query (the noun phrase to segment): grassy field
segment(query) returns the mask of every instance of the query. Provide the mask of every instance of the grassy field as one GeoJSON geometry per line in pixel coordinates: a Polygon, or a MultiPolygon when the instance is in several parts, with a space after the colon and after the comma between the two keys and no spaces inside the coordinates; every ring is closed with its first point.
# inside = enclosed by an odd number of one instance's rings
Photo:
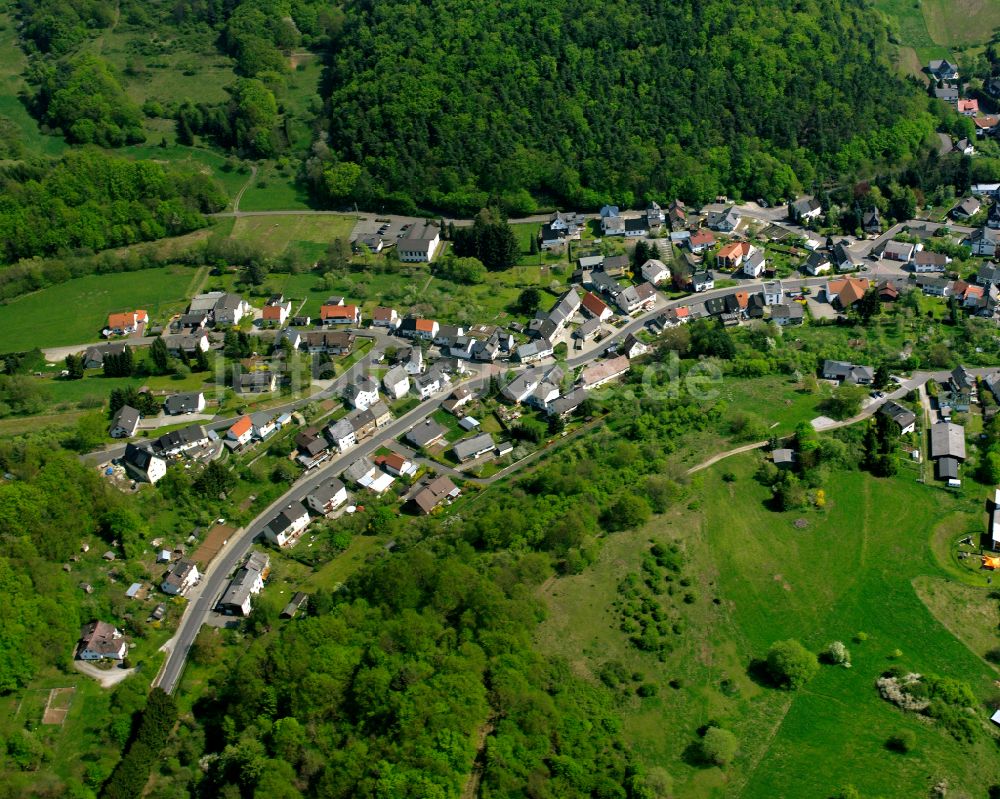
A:
{"type": "MultiPolygon", "coordinates": [[[[291,247],[297,247],[304,243],[320,246],[320,255],[335,238],[348,239],[356,221],[353,216],[323,215],[285,215],[242,217],[235,220],[231,235],[233,239],[255,243],[270,255],[279,255],[291,247]]],[[[240,208],[249,211],[245,206],[246,194],[240,208]]]]}
{"type": "Polygon", "coordinates": [[[994,0],[921,0],[921,11],[928,31],[935,43],[950,46],[959,46],[982,43],[988,40],[993,30],[1000,26],[1000,5],[994,0]]]}
{"type": "Polygon", "coordinates": [[[893,661],[888,657],[897,647],[907,668],[966,679],[981,696],[989,692],[997,673],[981,658],[983,642],[995,634],[995,620],[962,610],[972,596],[948,583],[928,544],[937,520],[950,511],[953,501],[946,493],[903,479],[877,480],[861,473],[834,473],[827,483],[828,505],[824,512],[774,513],[766,507],[767,491],[752,479],[757,456],[745,454],[695,479],[692,503],[656,519],[643,530],[607,538],[596,566],[579,576],[557,579],[545,591],[550,613],[537,638],[541,649],[566,656],[577,672],[593,676],[607,659],[618,658],[661,687],[656,698],[623,697],[622,713],[629,742],[646,764],[664,766],[676,778],[678,797],[828,797],[850,782],[865,796],[925,796],[931,784],[946,778],[952,790],[978,796],[1000,777],[1000,767],[983,737],[975,746],[960,745],[943,731],[900,713],[879,698],[872,683],[893,661]],[[638,568],[639,554],[651,539],[682,542],[697,599],[685,608],[686,631],[664,663],[629,646],[609,610],[622,575],[638,568]],[[794,695],[756,683],[747,668],[752,658],[762,657],[774,640],[796,637],[816,651],[833,639],[847,642],[853,657],[853,669],[824,666],[818,677],[794,695]],[[736,732],[741,752],[728,772],[700,765],[690,756],[698,727],[711,718],[736,732]],[[886,738],[904,728],[917,734],[918,749],[903,758],[884,749],[886,738]],[[947,628],[979,628],[980,636],[957,638],[947,628]],[[803,516],[808,526],[800,531],[791,523],[803,516]],[[735,473],[734,483],[721,480],[721,471],[735,473]],[[864,643],[851,641],[859,630],[868,634],[864,643]]]}
{"type": "Polygon", "coordinates": [[[140,272],[89,276],[78,278],[20,297],[0,306],[0,351],[6,352],[92,342],[100,340],[100,332],[110,312],[137,309],[147,310],[154,321],[163,319],[167,314],[181,309],[186,304],[192,284],[198,280],[200,270],[179,266],[144,270],[140,272]]]}

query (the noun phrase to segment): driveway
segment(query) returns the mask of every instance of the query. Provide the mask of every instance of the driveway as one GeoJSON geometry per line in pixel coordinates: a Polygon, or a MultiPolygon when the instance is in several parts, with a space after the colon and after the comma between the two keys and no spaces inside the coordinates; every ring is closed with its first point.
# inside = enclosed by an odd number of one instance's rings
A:
{"type": "Polygon", "coordinates": [[[73,660],[74,667],[80,672],[98,681],[103,688],[111,688],[118,684],[135,672],[135,668],[127,669],[116,666],[110,669],[106,669],[100,668],[90,662],[79,660],[73,660]]]}

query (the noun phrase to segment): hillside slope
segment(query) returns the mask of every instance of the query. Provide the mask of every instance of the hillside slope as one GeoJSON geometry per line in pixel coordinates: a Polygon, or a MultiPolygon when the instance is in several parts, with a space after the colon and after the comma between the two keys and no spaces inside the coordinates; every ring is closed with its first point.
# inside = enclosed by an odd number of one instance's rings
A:
{"type": "Polygon", "coordinates": [[[815,166],[839,151],[856,134],[871,134],[927,107],[893,72],[887,60],[885,30],[878,16],[860,0],[633,0],[612,4],[586,0],[516,0],[512,2],[353,0],[345,5],[346,20],[332,47],[328,85],[331,144],[336,159],[363,167],[342,169],[330,189],[334,197],[411,199],[460,210],[477,207],[477,190],[504,193],[517,205],[519,189],[562,201],[592,204],[608,198],[626,202],[654,189],[702,199],[723,190],[778,196],[813,181],[815,166]]]}

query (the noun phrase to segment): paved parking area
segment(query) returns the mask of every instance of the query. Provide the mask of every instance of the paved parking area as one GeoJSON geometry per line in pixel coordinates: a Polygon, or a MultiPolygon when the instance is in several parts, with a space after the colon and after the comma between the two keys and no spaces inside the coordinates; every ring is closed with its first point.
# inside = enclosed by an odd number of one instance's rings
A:
{"type": "Polygon", "coordinates": [[[386,246],[395,244],[411,225],[421,220],[415,217],[404,217],[392,215],[368,214],[358,219],[352,232],[352,240],[376,235],[381,236],[386,246]]]}

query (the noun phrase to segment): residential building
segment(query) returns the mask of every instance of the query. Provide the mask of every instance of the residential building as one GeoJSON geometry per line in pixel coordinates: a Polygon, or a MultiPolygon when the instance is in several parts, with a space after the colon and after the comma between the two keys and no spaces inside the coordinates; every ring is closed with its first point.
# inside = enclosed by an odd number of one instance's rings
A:
{"type": "Polygon", "coordinates": [[[860,385],[870,385],[874,379],[874,369],[869,366],[858,365],[829,359],[823,363],[822,374],[823,379],[834,380],[839,382],[860,385]]]}
{"type": "Polygon", "coordinates": [[[244,415],[237,420],[228,430],[226,436],[227,440],[234,442],[235,446],[240,447],[244,446],[251,441],[253,434],[253,424],[249,415],[244,415]]]}
{"type": "Polygon", "coordinates": [[[410,386],[410,379],[405,368],[401,366],[397,366],[390,369],[382,378],[382,384],[385,391],[390,398],[394,400],[399,400],[408,393],[410,386]]]}
{"type": "Polygon", "coordinates": [[[735,230],[738,226],[741,220],[741,216],[738,210],[733,206],[728,206],[719,210],[709,212],[706,221],[706,225],[713,231],[729,233],[735,230]]]}
{"type": "Polygon", "coordinates": [[[223,292],[213,307],[212,316],[215,326],[237,326],[245,316],[253,313],[252,306],[239,295],[223,292]]]}
{"type": "Polygon", "coordinates": [[[992,263],[985,263],[979,268],[976,280],[980,285],[985,286],[1000,284],[1000,264],[994,262],[992,263]]]}
{"type": "Polygon", "coordinates": [[[971,118],[976,128],[976,133],[978,137],[982,137],[993,134],[1000,123],[1000,117],[993,115],[984,115],[971,118]]]}
{"type": "Polygon", "coordinates": [[[786,304],[781,303],[772,305],[770,311],[772,321],[781,326],[802,324],[804,320],[804,308],[802,304],[798,302],[790,302],[786,304]]]}
{"type": "Polygon", "coordinates": [[[956,219],[961,220],[965,220],[975,215],[981,208],[981,202],[975,196],[962,199],[951,211],[951,216],[956,219]]]}
{"type": "Polygon", "coordinates": [[[931,60],[928,64],[927,71],[934,80],[949,82],[958,80],[959,76],[958,66],[949,62],[947,59],[931,60]]]}
{"type": "Polygon", "coordinates": [[[945,278],[924,274],[916,276],[915,284],[925,295],[934,296],[951,296],[953,283],[945,278]]]}
{"type": "Polygon", "coordinates": [[[741,269],[744,275],[749,278],[758,278],[766,271],[766,260],[764,251],[752,246],[750,255],[742,262],[741,269]]]}
{"type": "Polygon", "coordinates": [[[374,309],[372,313],[372,326],[377,327],[382,327],[390,329],[395,329],[399,327],[401,320],[397,312],[394,308],[383,307],[379,306],[374,309]]]}
{"type": "Polygon", "coordinates": [[[857,265],[847,246],[846,242],[842,241],[835,244],[830,253],[830,259],[838,272],[847,272],[855,269],[857,265]]]}
{"type": "Polygon", "coordinates": [[[654,286],[670,280],[671,274],[670,270],[661,260],[655,259],[648,259],[640,268],[640,273],[643,279],[654,286]]]}
{"type": "Polygon", "coordinates": [[[624,354],[601,362],[584,369],[581,373],[579,381],[581,386],[587,390],[592,390],[620,377],[629,371],[630,365],[629,360],[624,354]]]}
{"type": "Polygon", "coordinates": [[[464,463],[477,458],[495,449],[495,443],[490,433],[482,433],[471,438],[459,441],[453,445],[453,453],[460,463],[464,463]]]}
{"type": "MultiPolygon", "coordinates": [[[[342,418],[326,428],[324,432],[327,440],[342,454],[357,444],[357,438],[354,426],[348,418],[342,418]]],[[[324,446],[317,448],[308,443],[305,448],[312,458],[326,447],[324,446]],[[316,449],[316,454],[310,453],[312,449],[316,449]]]]}
{"type": "Polygon", "coordinates": [[[331,513],[346,502],[348,496],[345,484],[338,478],[334,477],[326,480],[315,488],[306,498],[306,503],[311,510],[319,515],[325,515],[331,513]]]}
{"type": "Polygon", "coordinates": [[[344,355],[352,351],[356,341],[356,337],[353,333],[346,331],[312,330],[306,332],[304,336],[295,332],[289,335],[299,336],[307,351],[313,354],[344,355]]]}
{"type": "Polygon", "coordinates": [[[932,90],[935,98],[954,106],[958,103],[959,97],[958,89],[952,85],[944,85],[942,86],[934,86],[932,90]]]}
{"type": "Polygon", "coordinates": [[[252,597],[260,593],[270,570],[270,560],[266,553],[252,552],[248,557],[244,564],[236,573],[221,598],[218,606],[220,611],[227,615],[248,616],[252,609],[252,597]]]}
{"type": "Polygon", "coordinates": [[[996,254],[998,241],[1000,241],[1000,230],[996,230],[988,227],[982,227],[973,231],[963,242],[963,244],[970,247],[973,255],[984,257],[994,257],[996,254]]]}
{"type": "Polygon", "coordinates": [[[606,236],[624,236],[626,231],[625,220],[617,215],[612,216],[603,216],[601,220],[602,235],[606,236]]]}
{"type": "Polygon", "coordinates": [[[727,244],[720,248],[716,255],[716,266],[721,269],[727,269],[731,271],[735,271],[749,255],[754,248],[748,242],[736,241],[727,244]]]}
{"type": "Polygon", "coordinates": [[[619,349],[620,353],[631,359],[647,354],[649,350],[648,346],[633,334],[629,334],[625,339],[619,349]]]}
{"type": "Polygon", "coordinates": [[[155,454],[149,448],[129,443],[122,458],[122,462],[126,470],[134,479],[154,484],[166,474],[166,461],[161,457],[155,454]]]}
{"type": "Polygon", "coordinates": [[[581,304],[585,312],[589,314],[600,322],[610,319],[613,315],[612,310],[601,299],[591,292],[587,292],[583,298],[581,304]]]}
{"type": "Polygon", "coordinates": [[[190,392],[175,394],[167,397],[164,402],[164,410],[167,415],[175,415],[201,413],[205,411],[206,405],[206,401],[203,392],[190,392]]]}
{"type": "Polygon", "coordinates": [[[173,596],[182,595],[197,583],[201,577],[196,564],[189,560],[178,560],[168,571],[160,585],[161,590],[165,593],[173,596]]]}
{"type": "Polygon", "coordinates": [[[779,279],[774,281],[768,281],[763,284],[764,301],[768,306],[783,303],[784,295],[783,285],[779,279]]]}
{"type": "Polygon", "coordinates": [[[81,628],[80,640],[77,651],[77,657],[82,660],[93,661],[108,659],[113,660],[123,660],[127,654],[128,646],[126,639],[112,624],[101,621],[92,621],[81,628]]]}
{"type": "Polygon", "coordinates": [[[1000,228],[1000,200],[996,200],[990,204],[987,219],[987,227],[995,230],[1000,228]]]}
{"type": "Polygon", "coordinates": [[[442,441],[448,430],[442,425],[430,419],[427,419],[423,422],[416,425],[405,435],[405,440],[418,449],[430,447],[442,441]]]}
{"type": "Polygon", "coordinates": [[[389,474],[396,477],[411,477],[415,476],[418,470],[418,465],[405,457],[397,453],[390,453],[392,454],[377,456],[374,463],[379,466],[389,474]]]}
{"type": "Polygon", "coordinates": [[[923,249],[915,253],[912,262],[913,271],[916,273],[939,273],[944,271],[946,266],[952,260],[944,254],[923,250],[923,249]]]}
{"type": "Polygon", "coordinates": [[[518,346],[516,352],[516,357],[519,362],[524,363],[531,363],[552,356],[554,349],[552,342],[544,338],[540,338],[518,346]]]}
{"type": "Polygon", "coordinates": [[[876,206],[862,214],[862,228],[865,233],[869,235],[881,235],[882,229],[880,214],[876,206]]]}
{"type": "Polygon", "coordinates": [[[801,224],[817,219],[822,215],[822,207],[818,200],[811,196],[807,196],[798,199],[788,204],[788,214],[790,219],[801,224]]]}
{"type": "Polygon", "coordinates": [[[831,268],[831,263],[827,254],[819,251],[815,251],[810,253],[803,265],[803,270],[807,273],[814,276],[829,272],[831,268]]]}
{"type": "Polygon", "coordinates": [[[454,341],[465,335],[465,330],[462,326],[447,324],[440,324],[436,333],[433,339],[433,343],[444,348],[450,347],[454,341]]]}
{"type": "Polygon", "coordinates": [[[710,230],[699,229],[690,235],[687,240],[688,246],[692,253],[700,254],[715,244],[715,238],[710,230]]]}
{"type": "Polygon", "coordinates": [[[687,210],[685,204],[676,198],[669,204],[667,212],[667,218],[673,230],[679,230],[685,227],[687,223],[687,210]]]}
{"type": "Polygon", "coordinates": [[[707,270],[700,270],[693,273],[691,277],[691,288],[694,292],[698,293],[710,290],[714,288],[714,277],[711,271],[707,270]]]}
{"type": "Polygon", "coordinates": [[[365,378],[357,382],[349,383],[345,389],[344,395],[347,402],[354,408],[360,410],[364,410],[375,403],[379,401],[378,385],[371,379],[365,378]]]}
{"type": "Polygon", "coordinates": [[[356,327],[361,326],[362,316],[361,311],[359,307],[355,305],[331,304],[325,304],[321,306],[321,311],[320,318],[323,325],[350,325],[356,327]]]}
{"type": "Polygon", "coordinates": [[[970,117],[974,117],[978,115],[979,111],[979,104],[978,100],[974,98],[968,99],[958,99],[956,106],[958,113],[970,117]]]}
{"type": "Polygon", "coordinates": [[[152,443],[153,452],[163,457],[173,457],[208,445],[210,439],[203,427],[197,424],[193,424],[186,427],[163,434],[152,443]]]}
{"type": "Polygon", "coordinates": [[[428,482],[413,498],[414,505],[424,514],[429,514],[443,503],[452,501],[460,495],[460,489],[446,476],[441,475],[428,482]]]}
{"type": "Polygon", "coordinates": [[[264,536],[270,541],[280,547],[290,546],[295,544],[310,522],[310,516],[307,508],[300,502],[296,500],[288,503],[280,512],[267,523],[263,530],[264,536]]]}
{"type": "Polygon", "coordinates": [[[369,490],[378,495],[382,495],[396,479],[387,473],[376,468],[373,462],[366,458],[361,458],[350,465],[344,472],[345,478],[361,487],[369,490]]]}
{"type": "Polygon", "coordinates": [[[148,313],[144,310],[136,310],[128,312],[109,314],[106,327],[103,332],[106,337],[114,335],[128,335],[137,332],[140,325],[146,325],[148,322],[148,313]]]}
{"type": "Polygon", "coordinates": [[[278,384],[278,378],[277,374],[269,370],[260,370],[240,374],[236,387],[238,393],[247,394],[257,394],[274,392],[277,388],[278,384]]]}
{"type": "Polygon", "coordinates": [[[583,403],[587,398],[587,392],[583,387],[578,387],[548,403],[546,410],[550,416],[555,416],[564,417],[576,411],[583,403]]]}
{"type": "Polygon", "coordinates": [[[292,305],[291,301],[287,301],[280,295],[274,295],[268,300],[263,309],[262,314],[262,322],[270,324],[274,324],[279,326],[284,325],[291,313],[292,305]]]}
{"type": "Polygon", "coordinates": [[[189,355],[195,355],[199,352],[207,352],[210,347],[210,342],[208,337],[204,332],[199,331],[191,333],[169,334],[161,336],[169,354],[179,356],[183,353],[189,355]]]}
{"type": "Polygon", "coordinates": [[[403,363],[403,368],[406,373],[411,376],[416,376],[421,374],[424,370],[424,361],[422,349],[418,346],[414,346],[408,350],[406,359],[403,363]]]}
{"type": "Polygon", "coordinates": [[[101,368],[103,365],[105,355],[110,355],[115,356],[123,354],[127,345],[123,342],[111,342],[113,343],[100,344],[93,346],[87,348],[84,353],[84,367],[88,369],[101,368]]]}
{"type": "Polygon", "coordinates": [[[645,216],[641,216],[624,219],[624,236],[627,238],[638,238],[648,236],[649,232],[650,224],[645,216]]]}
{"type": "Polygon", "coordinates": [[[404,236],[398,240],[397,249],[399,260],[403,262],[429,262],[433,260],[440,243],[440,231],[436,225],[430,222],[414,222],[404,236]]]}
{"type": "Polygon", "coordinates": [[[129,438],[136,434],[141,417],[138,410],[128,405],[123,405],[114,415],[109,432],[111,438],[129,438]]]}
{"type": "Polygon", "coordinates": [[[417,338],[432,341],[438,336],[440,326],[438,322],[434,320],[412,317],[408,317],[403,319],[399,329],[400,335],[412,338],[417,338]]]}
{"type": "Polygon", "coordinates": [[[600,271],[602,271],[607,275],[613,277],[623,277],[630,270],[631,264],[629,256],[620,254],[618,255],[605,256],[600,271]]]}
{"type": "Polygon", "coordinates": [[[573,332],[573,337],[583,342],[588,341],[603,329],[601,320],[596,317],[588,319],[573,332]]]}
{"type": "Polygon", "coordinates": [[[870,282],[866,279],[848,277],[829,280],[825,290],[826,298],[829,303],[842,310],[847,310],[863,298],[870,287],[870,282]]]}
{"type": "Polygon", "coordinates": [[[880,407],[878,412],[882,415],[892,420],[897,426],[901,435],[909,434],[915,430],[916,414],[909,409],[895,401],[891,400],[886,402],[880,407]]]}
{"type": "Polygon", "coordinates": [[[436,367],[424,374],[415,376],[412,382],[414,390],[422,400],[427,399],[445,389],[450,383],[448,376],[440,369],[436,367]]]}

